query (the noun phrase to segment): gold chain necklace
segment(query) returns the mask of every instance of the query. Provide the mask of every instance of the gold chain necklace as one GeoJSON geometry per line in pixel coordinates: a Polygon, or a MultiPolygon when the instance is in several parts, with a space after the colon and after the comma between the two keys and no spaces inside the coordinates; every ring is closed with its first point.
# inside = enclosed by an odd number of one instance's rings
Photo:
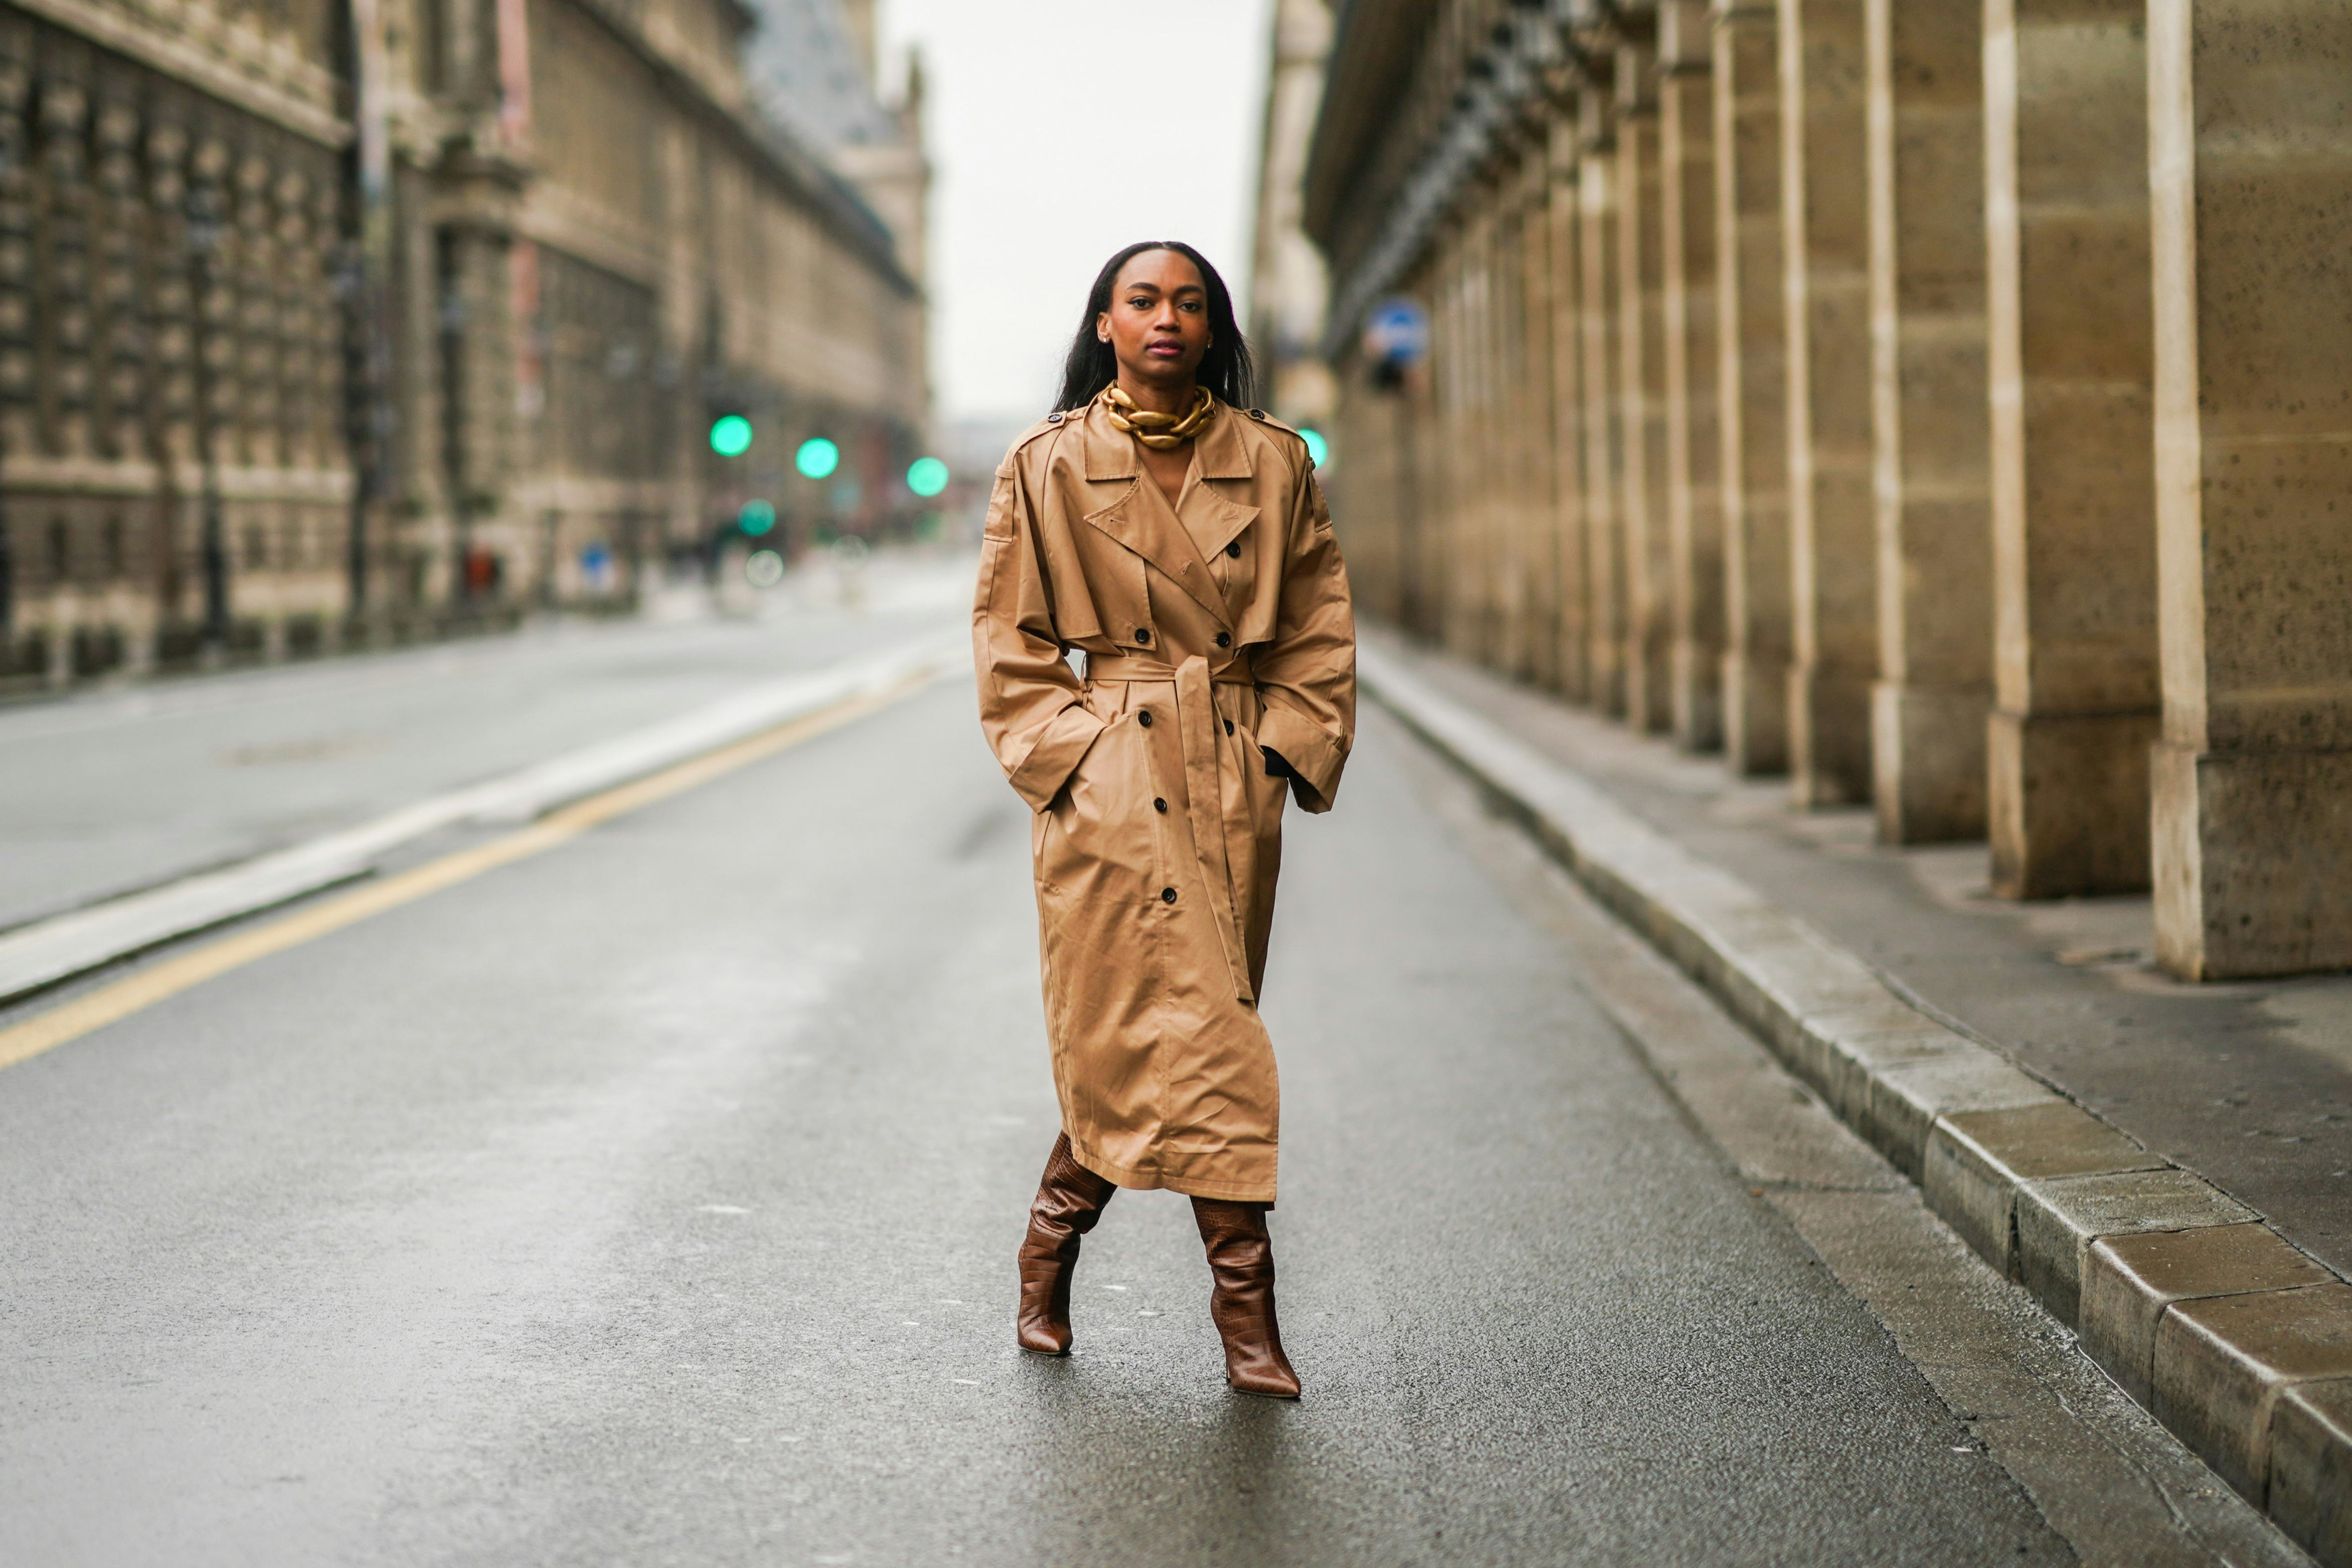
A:
{"type": "Polygon", "coordinates": [[[1108,419],[1116,428],[1131,434],[1145,446],[1157,451],[1170,451],[1192,439],[1211,418],[1215,407],[1215,399],[1206,388],[1197,388],[1195,400],[1189,412],[1180,416],[1140,410],[1115,382],[1101,393],[1108,419]]]}

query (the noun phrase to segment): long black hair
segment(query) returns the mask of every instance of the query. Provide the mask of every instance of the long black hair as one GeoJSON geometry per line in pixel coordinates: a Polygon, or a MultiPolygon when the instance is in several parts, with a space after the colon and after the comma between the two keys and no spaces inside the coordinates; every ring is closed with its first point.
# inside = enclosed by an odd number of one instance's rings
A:
{"type": "Polygon", "coordinates": [[[1055,409],[1072,410],[1084,407],[1118,376],[1113,347],[1097,337],[1097,319],[1110,308],[1110,298],[1119,272],[1128,261],[1145,251],[1166,250],[1183,256],[1198,268],[1205,288],[1212,340],[1197,371],[1197,381],[1231,406],[1246,409],[1256,402],[1256,375],[1253,357],[1236,319],[1229,290],[1215,267],[1193,246],[1179,241],[1141,241],[1120,249],[1104,265],[1092,286],[1084,315],[1066,361],[1063,382],[1055,409]]]}

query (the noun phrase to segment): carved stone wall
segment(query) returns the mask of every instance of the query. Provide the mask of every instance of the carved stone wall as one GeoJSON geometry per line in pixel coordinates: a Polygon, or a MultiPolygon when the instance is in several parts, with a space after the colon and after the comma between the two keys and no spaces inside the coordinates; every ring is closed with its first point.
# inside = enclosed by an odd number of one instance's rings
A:
{"type": "Polygon", "coordinates": [[[727,0],[0,0],[0,687],[297,653],[510,616],[525,604],[630,601],[648,570],[695,559],[755,491],[807,523],[870,530],[892,520],[896,480],[928,427],[919,293],[889,232],[835,172],[751,108],[737,57],[750,16],[727,0]],[[840,443],[852,485],[815,489],[790,475],[789,446],[819,433],[840,443]],[[740,407],[761,425],[754,454],[724,463],[707,450],[709,422],[740,407]],[[364,200],[361,150],[373,133],[384,150],[382,203],[364,200]]]}

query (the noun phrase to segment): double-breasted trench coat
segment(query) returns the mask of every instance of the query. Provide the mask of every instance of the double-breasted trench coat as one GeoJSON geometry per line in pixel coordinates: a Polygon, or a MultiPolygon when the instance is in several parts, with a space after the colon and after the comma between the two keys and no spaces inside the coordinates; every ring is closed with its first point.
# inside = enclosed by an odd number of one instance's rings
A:
{"type": "Polygon", "coordinates": [[[1286,783],[1308,812],[1330,809],[1354,737],[1354,627],[1345,572],[1303,439],[1261,414],[1220,404],[1193,444],[1191,468],[1175,504],[1144,471],[1134,438],[1111,425],[1100,402],[1038,424],[1015,444],[994,478],[973,617],[982,729],[1013,787],[1031,807],[1045,1015],[1064,1127],[1079,1163],[1118,1186],[1270,1204],[1276,1197],[1279,1099],[1272,1046],[1257,1011],[1275,899],[1286,783]]]}

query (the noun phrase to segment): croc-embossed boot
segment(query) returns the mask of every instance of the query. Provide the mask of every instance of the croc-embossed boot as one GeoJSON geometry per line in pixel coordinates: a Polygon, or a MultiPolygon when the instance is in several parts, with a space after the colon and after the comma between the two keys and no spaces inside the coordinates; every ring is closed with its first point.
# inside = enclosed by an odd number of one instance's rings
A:
{"type": "Polygon", "coordinates": [[[1069,1302],[1072,1281],[1083,1236],[1093,1228],[1117,1187],[1075,1161],[1066,1132],[1055,1144],[1031,1209],[1029,1228],[1018,1254],[1020,1290],[1016,1339],[1023,1349],[1043,1354],[1066,1355],[1070,1348],[1069,1302]]]}
{"type": "Polygon", "coordinates": [[[1228,1384],[1241,1393],[1296,1400],[1301,1385],[1284,1352],[1279,1336],[1274,1289],[1275,1270],[1265,1218],[1267,1205],[1193,1198],[1192,1202],[1213,1275],[1212,1313],[1224,1346],[1228,1384]]]}

